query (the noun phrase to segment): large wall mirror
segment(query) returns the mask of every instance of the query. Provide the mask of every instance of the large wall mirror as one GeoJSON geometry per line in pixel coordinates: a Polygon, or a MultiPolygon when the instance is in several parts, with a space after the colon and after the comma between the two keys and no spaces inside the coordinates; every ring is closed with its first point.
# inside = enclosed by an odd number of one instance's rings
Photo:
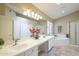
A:
{"type": "Polygon", "coordinates": [[[62,31],[62,26],[60,24],[58,27],[58,33],[61,33],[62,31]]]}

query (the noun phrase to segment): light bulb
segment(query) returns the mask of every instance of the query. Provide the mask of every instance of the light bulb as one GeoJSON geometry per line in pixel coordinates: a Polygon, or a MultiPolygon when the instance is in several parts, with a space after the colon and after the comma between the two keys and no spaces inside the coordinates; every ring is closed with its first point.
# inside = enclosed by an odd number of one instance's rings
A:
{"type": "Polygon", "coordinates": [[[24,10],[23,15],[27,15],[27,12],[25,11],[24,10]]]}
{"type": "Polygon", "coordinates": [[[27,14],[30,18],[31,16],[31,10],[29,9],[27,9],[27,14]]]}
{"type": "Polygon", "coordinates": [[[33,11],[31,12],[32,18],[34,18],[34,12],[33,11]]]}
{"type": "Polygon", "coordinates": [[[40,19],[43,19],[42,15],[41,17],[40,15],[40,19]]]}
{"type": "Polygon", "coordinates": [[[27,9],[27,13],[31,12],[30,11],[30,9],[27,9]]]}
{"type": "Polygon", "coordinates": [[[38,15],[36,12],[35,16],[37,17],[38,15]]]}
{"type": "Polygon", "coordinates": [[[31,12],[33,16],[34,14],[33,10],[32,12],[31,12]]]}
{"type": "Polygon", "coordinates": [[[32,14],[28,13],[28,16],[31,17],[31,15],[32,14]]]}
{"type": "Polygon", "coordinates": [[[36,19],[37,20],[39,20],[38,16],[36,19]]]}

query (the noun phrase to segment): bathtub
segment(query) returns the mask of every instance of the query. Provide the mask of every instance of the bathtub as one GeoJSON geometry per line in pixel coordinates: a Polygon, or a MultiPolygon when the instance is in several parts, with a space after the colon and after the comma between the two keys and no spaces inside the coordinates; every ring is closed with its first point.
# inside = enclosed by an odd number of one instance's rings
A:
{"type": "Polygon", "coordinates": [[[69,38],[63,37],[54,37],[53,44],[53,46],[58,46],[69,45],[69,38]]]}

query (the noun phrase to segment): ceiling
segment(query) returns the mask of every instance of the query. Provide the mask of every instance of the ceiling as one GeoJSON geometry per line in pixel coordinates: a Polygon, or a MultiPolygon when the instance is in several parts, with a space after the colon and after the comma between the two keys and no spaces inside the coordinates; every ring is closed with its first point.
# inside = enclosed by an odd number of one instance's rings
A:
{"type": "Polygon", "coordinates": [[[54,19],[57,19],[72,13],[78,11],[79,9],[79,4],[77,3],[63,3],[59,4],[53,3],[33,3],[34,6],[38,8],[44,13],[48,15],[50,17],[54,19]]]}
{"type": "Polygon", "coordinates": [[[51,18],[45,14],[43,14],[45,13],[40,11],[42,10],[40,10],[31,3],[6,3],[8,4],[4,4],[14,10],[16,12],[25,16],[27,15],[24,15],[24,12],[28,12],[27,11],[29,8],[32,13],[33,10],[33,12],[38,14],[39,15],[43,17],[44,18],[39,20],[46,20],[47,19],[52,21],[52,18],[51,18]]]}

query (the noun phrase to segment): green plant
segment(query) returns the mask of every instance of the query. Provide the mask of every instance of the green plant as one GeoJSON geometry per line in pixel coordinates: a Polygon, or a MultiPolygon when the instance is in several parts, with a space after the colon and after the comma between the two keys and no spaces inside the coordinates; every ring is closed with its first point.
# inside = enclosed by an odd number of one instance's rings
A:
{"type": "Polygon", "coordinates": [[[0,40],[0,45],[4,45],[4,41],[1,37],[0,40]]]}

